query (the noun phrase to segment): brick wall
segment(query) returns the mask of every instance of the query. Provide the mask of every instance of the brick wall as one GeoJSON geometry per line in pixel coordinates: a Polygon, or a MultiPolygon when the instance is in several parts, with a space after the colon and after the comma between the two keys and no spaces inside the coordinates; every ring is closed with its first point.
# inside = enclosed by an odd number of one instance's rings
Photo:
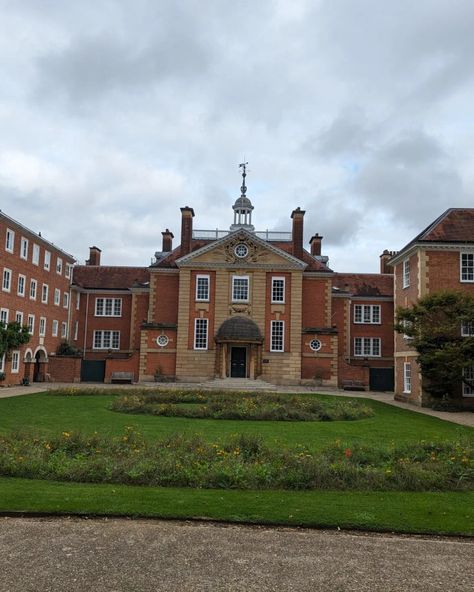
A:
{"type": "Polygon", "coordinates": [[[81,364],[82,358],[79,356],[50,356],[49,359],[48,369],[51,382],[66,382],[75,383],[80,382],[81,370],[81,364]]]}

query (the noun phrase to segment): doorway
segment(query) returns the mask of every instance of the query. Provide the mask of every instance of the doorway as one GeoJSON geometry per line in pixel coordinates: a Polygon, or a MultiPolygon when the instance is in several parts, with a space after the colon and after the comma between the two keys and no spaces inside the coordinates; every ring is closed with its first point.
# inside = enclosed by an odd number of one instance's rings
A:
{"type": "Polygon", "coordinates": [[[245,378],[247,374],[247,347],[240,347],[232,346],[231,351],[231,361],[230,376],[237,378],[245,378]]]}

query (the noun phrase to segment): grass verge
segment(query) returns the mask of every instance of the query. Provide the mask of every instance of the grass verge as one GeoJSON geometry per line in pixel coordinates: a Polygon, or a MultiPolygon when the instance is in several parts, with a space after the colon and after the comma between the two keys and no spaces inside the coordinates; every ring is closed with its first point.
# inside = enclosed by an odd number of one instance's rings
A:
{"type": "Polygon", "coordinates": [[[418,534],[474,535],[474,492],[453,493],[359,492],[268,491],[264,492],[175,488],[162,488],[93,484],[76,484],[12,478],[0,478],[0,513],[35,513],[53,515],[71,515],[126,516],[169,519],[204,519],[240,523],[368,530],[418,534]]]}

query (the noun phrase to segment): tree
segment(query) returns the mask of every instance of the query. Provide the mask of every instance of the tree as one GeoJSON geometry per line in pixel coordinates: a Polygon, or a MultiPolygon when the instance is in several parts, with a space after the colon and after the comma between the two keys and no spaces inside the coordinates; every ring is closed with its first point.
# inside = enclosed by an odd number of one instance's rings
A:
{"type": "Polygon", "coordinates": [[[30,334],[27,326],[23,326],[17,322],[11,322],[7,324],[0,322],[0,359],[4,354],[8,358],[11,351],[29,342],[30,338],[30,334]]]}
{"type": "Polygon", "coordinates": [[[423,388],[433,396],[452,398],[456,396],[462,383],[474,388],[474,380],[469,378],[474,361],[474,296],[462,292],[444,291],[428,295],[409,308],[397,308],[395,330],[411,340],[411,344],[418,352],[418,361],[424,381],[423,388]]]}

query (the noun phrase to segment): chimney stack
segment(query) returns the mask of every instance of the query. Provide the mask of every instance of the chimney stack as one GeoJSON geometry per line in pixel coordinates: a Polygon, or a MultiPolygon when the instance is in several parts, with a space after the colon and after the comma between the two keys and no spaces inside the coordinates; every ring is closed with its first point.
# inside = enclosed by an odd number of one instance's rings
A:
{"type": "Polygon", "coordinates": [[[91,246],[93,247],[90,247],[90,256],[88,260],[86,261],[86,265],[93,266],[100,266],[101,253],[101,249],[95,246],[91,246]]]}
{"type": "Polygon", "coordinates": [[[165,252],[171,252],[172,250],[172,240],[174,237],[173,233],[167,228],[166,229],[166,230],[162,232],[162,251],[165,252]]]}
{"type": "Polygon", "coordinates": [[[323,237],[316,233],[309,241],[311,249],[311,253],[314,257],[321,256],[321,244],[323,237]]]}
{"type": "Polygon", "coordinates": [[[306,212],[298,207],[298,208],[292,211],[291,217],[293,221],[292,230],[293,254],[296,257],[301,260],[303,259],[303,219],[306,212]]]}
{"type": "Polygon", "coordinates": [[[393,274],[394,272],[392,266],[388,264],[390,259],[397,254],[397,251],[388,251],[386,248],[380,256],[380,274],[393,274]]]}
{"type": "Polygon", "coordinates": [[[192,236],[192,232],[194,212],[193,208],[186,206],[181,208],[182,217],[181,234],[181,247],[180,256],[182,257],[186,255],[191,252],[192,236]]]}

